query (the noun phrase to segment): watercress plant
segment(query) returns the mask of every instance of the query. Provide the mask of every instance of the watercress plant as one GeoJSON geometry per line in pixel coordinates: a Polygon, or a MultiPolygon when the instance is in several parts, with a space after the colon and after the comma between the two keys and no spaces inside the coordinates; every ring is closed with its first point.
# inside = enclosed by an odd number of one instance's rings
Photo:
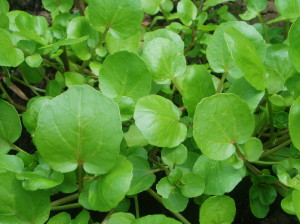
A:
{"type": "Polygon", "coordinates": [[[24,11],[11,10],[7,0],[0,0],[0,64],[1,68],[0,133],[0,223],[44,224],[64,223],[143,224],[159,224],[196,223],[193,219],[180,213],[187,210],[188,202],[200,207],[197,219],[201,224],[233,223],[236,215],[236,201],[228,195],[244,179],[250,179],[252,186],[248,189],[251,212],[258,218],[265,218],[276,199],[281,200],[281,207],[287,213],[300,217],[299,151],[300,147],[300,1],[275,0],[278,17],[269,21],[264,20],[262,13],[271,2],[266,0],[247,0],[247,10],[239,15],[232,14],[228,8],[229,4],[238,4],[233,0],[64,0],[42,0],[43,7],[48,11],[48,17],[32,15],[24,11]],[[138,198],[146,192],[169,211],[166,215],[149,213],[140,210],[140,203],[146,203],[138,198]],[[30,136],[32,143],[20,148],[26,136],[30,136]]]}

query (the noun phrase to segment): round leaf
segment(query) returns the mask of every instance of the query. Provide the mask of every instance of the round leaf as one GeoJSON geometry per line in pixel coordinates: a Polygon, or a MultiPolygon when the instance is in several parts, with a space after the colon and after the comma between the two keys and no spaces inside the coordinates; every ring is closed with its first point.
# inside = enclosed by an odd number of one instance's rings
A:
{"type": "Polygon", "coordinates": [[[22,51],[14,46],[12,40],[11,34],[8,31],[1,28],[0,29],[0,41],[1,45],[0,52],[0,66],[9,66],[16,67],[21,64],[24,60],[24,55],[22,51]]]}
{"type": "Polygon", "coordinates": [[[86,80],[84,76],[78,73],[74,72],[65,72],[64,74],[66,86],[71,87],[69,86],[78,85],[82,85],[86,83],[86,80]]]}
{"type": "Polygon", "coordinates": [[[47,10],[51,12],[58,10],[62,12],[67,12],[72,8],[74,0],[62,0],[64,1],[58,0],[42,0],[43,5],[45,8],[47,10]]]}
{"type": "Polygon", "coordinates": [[[118,106],[99,92],[87,85],[81,86],[73,86],[67,91],[53,99],[47,104],[43,106],[39,114],[38,121],[38,125],[35,132],[34,141],[43,159],[55,170],[62,172],[69,172],[75,170],[78,165],[82,165],[86,172],[96,174],[102,174],[108,172],[115,164],[118,156],[120,144],[122,138],[121,121],[118,106]]]}
{"type": "Polygon", "coordinates": [[[219,94],[205,98],[197,105],[194,120],[194,137],[199,147],[203,153],[212,159],[219,160],[224,160],[230,157],[235,151],[235,144],[241,144],[246,142],[251,136],[254,130],[254,117],[252,114],[248,105],[237,96],[233,94],[219,94]]]}
{"type": "Polygon", "coordinates": [[[0,0],[0,13],[7,13],[9,10],[9,4],[7,0],[0,0]]]}
{"type": "Polygon", "coordinates": [[[19,116],[15,108],[10,104],[5,101],[0,99],[0,154],[4,154],[8,152],[11,147],[10,144],[14,143],[21,135],[22,128],[19,116]]]}
{"type": "Polygon", "coordinates": [[[205,155],[201,155],[198,159],[194,165],[193,172],[199,175],[204,179],[205,183],[205,189],[204,194],[213,195],[221,195],[225,193],[231,192],[242,179],[246,175],[246,171],[245,167],[239,168],[241,169],[236,169],[231,166],[225,161],[217,161],[209,159],[205,155]]]}
{"type": "Polygon", "coordinates": [[[172,167],[177,164],[183,164],[187,157],[187,148],[182,144],[181,143],[178,147],[174,148],[163,148],[161,153],[161,157],[164,163],[172,167]]]}
{"type": "Polygon", "coordinates": [[[263,147],[262,143],[259,139],[252,137],[246,142],[243,148],[243,152],[248,161],[253,162],[259,160],[260,157],[263,152],[263,147]]]}
{"type": "Polygon", "coordinates": [[[47,223],[48,224],[66,223],[70,223],[71,221],[71,217],[69,213],[65,212],[62,212],[52,217],[51,218],[47,223]]]}
{"type": "Polygon", "coordinates": [[[291,107],[289,115],[289,125],[290,135],[293,143],[295,147],[299,150],[300,150],[300,133],[299,129],[300,125],[300,97],[298,97],[297,100],[296,99],[291,107]]]}
{"type": "Polygon", "coordinates": [[[148,42],[145,47],[143,53],[142,57],[145,61],[147,65],[151,70],[154,81],[160,84],[164,84],[170,81],[170,80],[174,82],[176,79],[184,74],[186,67],[186,63],[185,58],[181,52],[179,52],[175,44],[171,40],[164,38],[155,38],[148,42]]]}
{"type": "Polygon", "coordinates": [[[185,196],[189,198],[200,196],[202,194],[203,194],[205,187],[205,183],[201,176],[197,174],[191,173],[187,173],[180,180],[183,185],[183,186],[180,187],[181,191],[181,193],[185,196]]]}
{"type": "Polygon", "coordinates": [[[140,0],[89,0],[89,18],[91,22],[96,28],[103,29],[108,29],[111,34],[116,37],[127,38],[137,33],[139,29],[142,22],[143,16],[143,12],[142,12],[140,0]]]}
{"type": "Polygon", "coordinates": [[[201,224],[209,224],[224,223],[228,223],[228,224],[233,222],[236,212],[236,208],[234,200],[228,196],[213,196],[215,197],[211,197],[204,202],[200,208],[200,218],[199,220],[201,224]]]}
{"type": "MultiPolygon", "coordinates": [[[[292,25],[290,29],[288,34],[289,48],[289,53],[292,62],[297,71],[300,72],[300,52],[299,54],[300,48],[300,42],[299,38],[300,26],[300,18],[298,18],[292,25]]],[[[299,16],[300,14],[300,0],[299,2],[299,16]]]]}
{"type": "Polygon", "coordinates": [[[136,101],[140,98],[149,94],[151,89],[151,76],[150,72],[145,63],[137,54],[125,51],[121,51],[109,56],[105,59],[99,78],[99,85],[102,92],[108,97],[113,98],[120,96],[126,96],[131,98],[136,101]]]}
{"type": "Polygon", "coordinates": [[[191,0],[182,0],[178,3],[177,7],[177,11],[180,19],[183,23],[184,25],[189,26],[193,23],[191,22],[196,19],[197,15],[197,8],[191,0]]]}
{"type": "Polygon", "coordinates": [[[182,223],[171,218],[167,217],[163,215],[150,215],[143,217],[136,220],[131,224],[179,224],[182,223]]]}
{"type": "Polygon", "coordinates": [[[152,15],[156,14],[159,10],[159,8],[161,5],[165,0],[150,0],[152,1],[146,0],[141,0],[142,7],[144,12],[148,14],[152,15]]]}
{"type": "Polygon", "coordinates": [[[179,189],[180,188],[174,187],[168,197],[169,198],[162,198],[163,205],[169,210],[170,210],[174,212],[180,212],[184,210],[186,208],[189,201],[189,199],[181,194],[181,193],[179,189]]]}
{"type": "Polygon", "coordinates": [[[140,99],[136,105],[134,116],[135,121],[137,126],[150,144],[161,147],[168,147],[170,148],[178,146],[185,139],[187,131],[187,127],[183,124],[179,122],[181,111],[169,100],[157,95],[150,95],[140,99]]]}
{"type": "Polygon", "coordinates": [[[137,33],[133,35],[126,39],[122,39],[114,36],[110,34],[107,35],[106,40],[106,46],[109,53],[111,54],[115,53],[119,51],[125,51],[136,52],[140,46],[141,32],[138,31],[137,33]]]}
{"type": "Polygon", "coordinates": [[[300,173],[299,175],[300,167],[300,160],[298,159],[289,158],[280,162],[280,163],[276,165],[277,175],[280,181],[287,186],[294,188],[299,191],[300,191],[300,173]]]}
{"type": "Polygon", "coordinates": [[[136,220],[135,219],[134,215],[130,213],[129,213],[117,212],[119,213],[114,213],[109,217],[108,224],[120,224],[118,223],[127,224],[132,224],[132,221],[136,220]]]}

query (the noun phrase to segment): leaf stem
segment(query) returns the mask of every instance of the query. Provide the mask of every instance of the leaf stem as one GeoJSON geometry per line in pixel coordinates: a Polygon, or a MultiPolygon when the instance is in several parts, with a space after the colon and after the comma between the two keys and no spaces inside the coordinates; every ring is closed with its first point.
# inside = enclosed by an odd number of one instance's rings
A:
{"type": "Polygon", "coordinates": [[[216,93],[220,93],[222,89],[224,83],[228,74],[228,71],[225,71],[223,74],[219,84],[217,88],[216,93]]]}
{"type": "Polygon", "coordinates": [[[74,204],[70,204],[59,206],[54,206],[50,208],[50,211],[59,211],[71,209],[76,208],[82,207],[83,206],[79,203],[72,203],[74,204]]]}
{"type": "MultiPolygon", "coordinates": [[[[184,224],[191,224],[186,218],[179,213],[178,212],[174,212],[169,210],[174,216],[184,224]]],[[[149,194],[161,204],[163,205],[162,198],[154,191],[150,188],[147,191],[148,195],[149,194]]]]}
{"type": "Polygon", "coordinates": [[[163,170],[164,170],[166,174],[167,176],[170,172],[167,167],[166,167],[162,164],[151,158],[149,158],[149,161],[155,164],[163,170]]]}
{"type": "Polygon", "coordinates": [[[77,169],[77,171],[78,185],[78,189],[79,193],[82,191],[83,187],[83,179],[84,173],[83,166],[80,162],[77,169]]]}
{"type": "Polygon", "coordinates": [[[78,199],[79,195],[79,193],[76,193],[65,197],[52,202],[51,202],[50,206],[53,207],[59,206],[64,204],[75,200],[78,199]]]}
{"type": "Polygon", "coordinates": [[[37,87],[31,85],[16,77],[12,75],[11,78],[17,82],[18,82],[23,85],[26,86],[31,89],[34,90],[41,92],[45,92],[45,90],[43,89],[41,89],[37,87]]]}
{"type": "Polygon", "coordinates": [[[63,48],[63,54],[61,56],[62,61],[64,65],[64,69],[66,73],[67,72],[70,71],[70,67],[68,59],[67,50],[65,45],[63,48]]]}
{"type": "Polygon", "coordinates": [[[264,34],[265,39],[267,43],[269,43],[269,39],[267,29],[267,27],[260,13],[259,12],[257,16],[262,26],[264,34]]]}
{"type": "Polygon", "coordinates": [[[137,195],[134,196],[134,200],[135,208],[136,218],[140,218],[139,204],[138,197],[137,195]]]}
{"type": "Polygon", "coordinates": [[[278,151],[279,150],[287,146],[292,143],[291,139],[288,139],[288,140],[281,144],[269,150],[264,152],[261,156],[260,159],[261,157],[261,159],[266,157],[271,154],[278,151]]]}
{"type": "Polygon", "coordinates": [[[273,144],[274,144],[275,136],[274,126],[273,119],[273,111],[270,99],[269,98],[269,93],[267,89],[266,88],[265,92],[267,104],[269,116],[270,132],[270,139],[273,144]]]}

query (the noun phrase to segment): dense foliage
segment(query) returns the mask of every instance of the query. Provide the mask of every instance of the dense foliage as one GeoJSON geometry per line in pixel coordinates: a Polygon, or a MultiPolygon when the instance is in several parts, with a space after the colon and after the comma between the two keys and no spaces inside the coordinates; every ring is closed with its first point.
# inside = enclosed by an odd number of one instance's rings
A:
{"type": "Polygon", "coordinates": [[[245,178],[251,178],[252,185],[249,190],[249,202],[253,215],[259,218],[265,218],[275,198],[280,198],[282,210],[300,218],[300,96],[300,0],[274,0],[279,17],[265,22],[260,13],[267,8],[268,0],[247,0],[247,11],[239,15],[232,14],[228,9],[228,1],[224,0],[74,0],[42,0],[44,8],[49,11],[49,18],[32,15],[24,11],[10,11],[7,0],[0,0],[0,63],[1,68],[0,133],[0,223],[37,224],[71,223],[76,224],[100,223],[113,224],[165,224],[190,223],[188,216],[184,217],[180,214],[191,203],[199,207],[199,220],[201,224],[232,223],[236,214],[236,203],[228,194],[245,178]],[[139,204],[148,202],[139,200],[141,192],[147,192],[174,215],[169,217],[159,214],[140,217],[139,204]],[[33,145],[22,150],[19,144],[26,135],[31,135],[33,145]],[[82,208],[80,214],[68,213],[73,208],[82,208]]]}

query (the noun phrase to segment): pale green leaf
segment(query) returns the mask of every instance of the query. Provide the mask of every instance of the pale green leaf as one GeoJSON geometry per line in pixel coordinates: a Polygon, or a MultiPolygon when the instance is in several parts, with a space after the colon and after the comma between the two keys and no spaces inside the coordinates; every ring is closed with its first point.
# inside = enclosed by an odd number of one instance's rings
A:
{"type": "Polygon", "coordinates": [[[177,11],[180,19],[183,23],[184,25],[189,26],[193,23],[191,22],[196,19],[197,15],[197,8],[191,0],[182,0],[178,3],[177,7],[177,11]]]}
{"type": "MultiPolygon", "coordinates": [[[[288,34],[289,48],[289,53],[292,62],[297,71],[300,72],[300,42],[299,38],[300,26],[300,18],[298,18],[292,25],[290,29],[288,34]]],[[[300,15],[300,1],[298,1],[299,3],[299,17],[300,15]]]]}
{"type": "Polygon", "coordinates": [[[291,138],[294,145],[299,151],[300,149],[300,133],[299,129],[300,125],[300,97],[298,97],[297,100],[296,99],[291,107],[289,115],[289,129],[291,138]]]}

